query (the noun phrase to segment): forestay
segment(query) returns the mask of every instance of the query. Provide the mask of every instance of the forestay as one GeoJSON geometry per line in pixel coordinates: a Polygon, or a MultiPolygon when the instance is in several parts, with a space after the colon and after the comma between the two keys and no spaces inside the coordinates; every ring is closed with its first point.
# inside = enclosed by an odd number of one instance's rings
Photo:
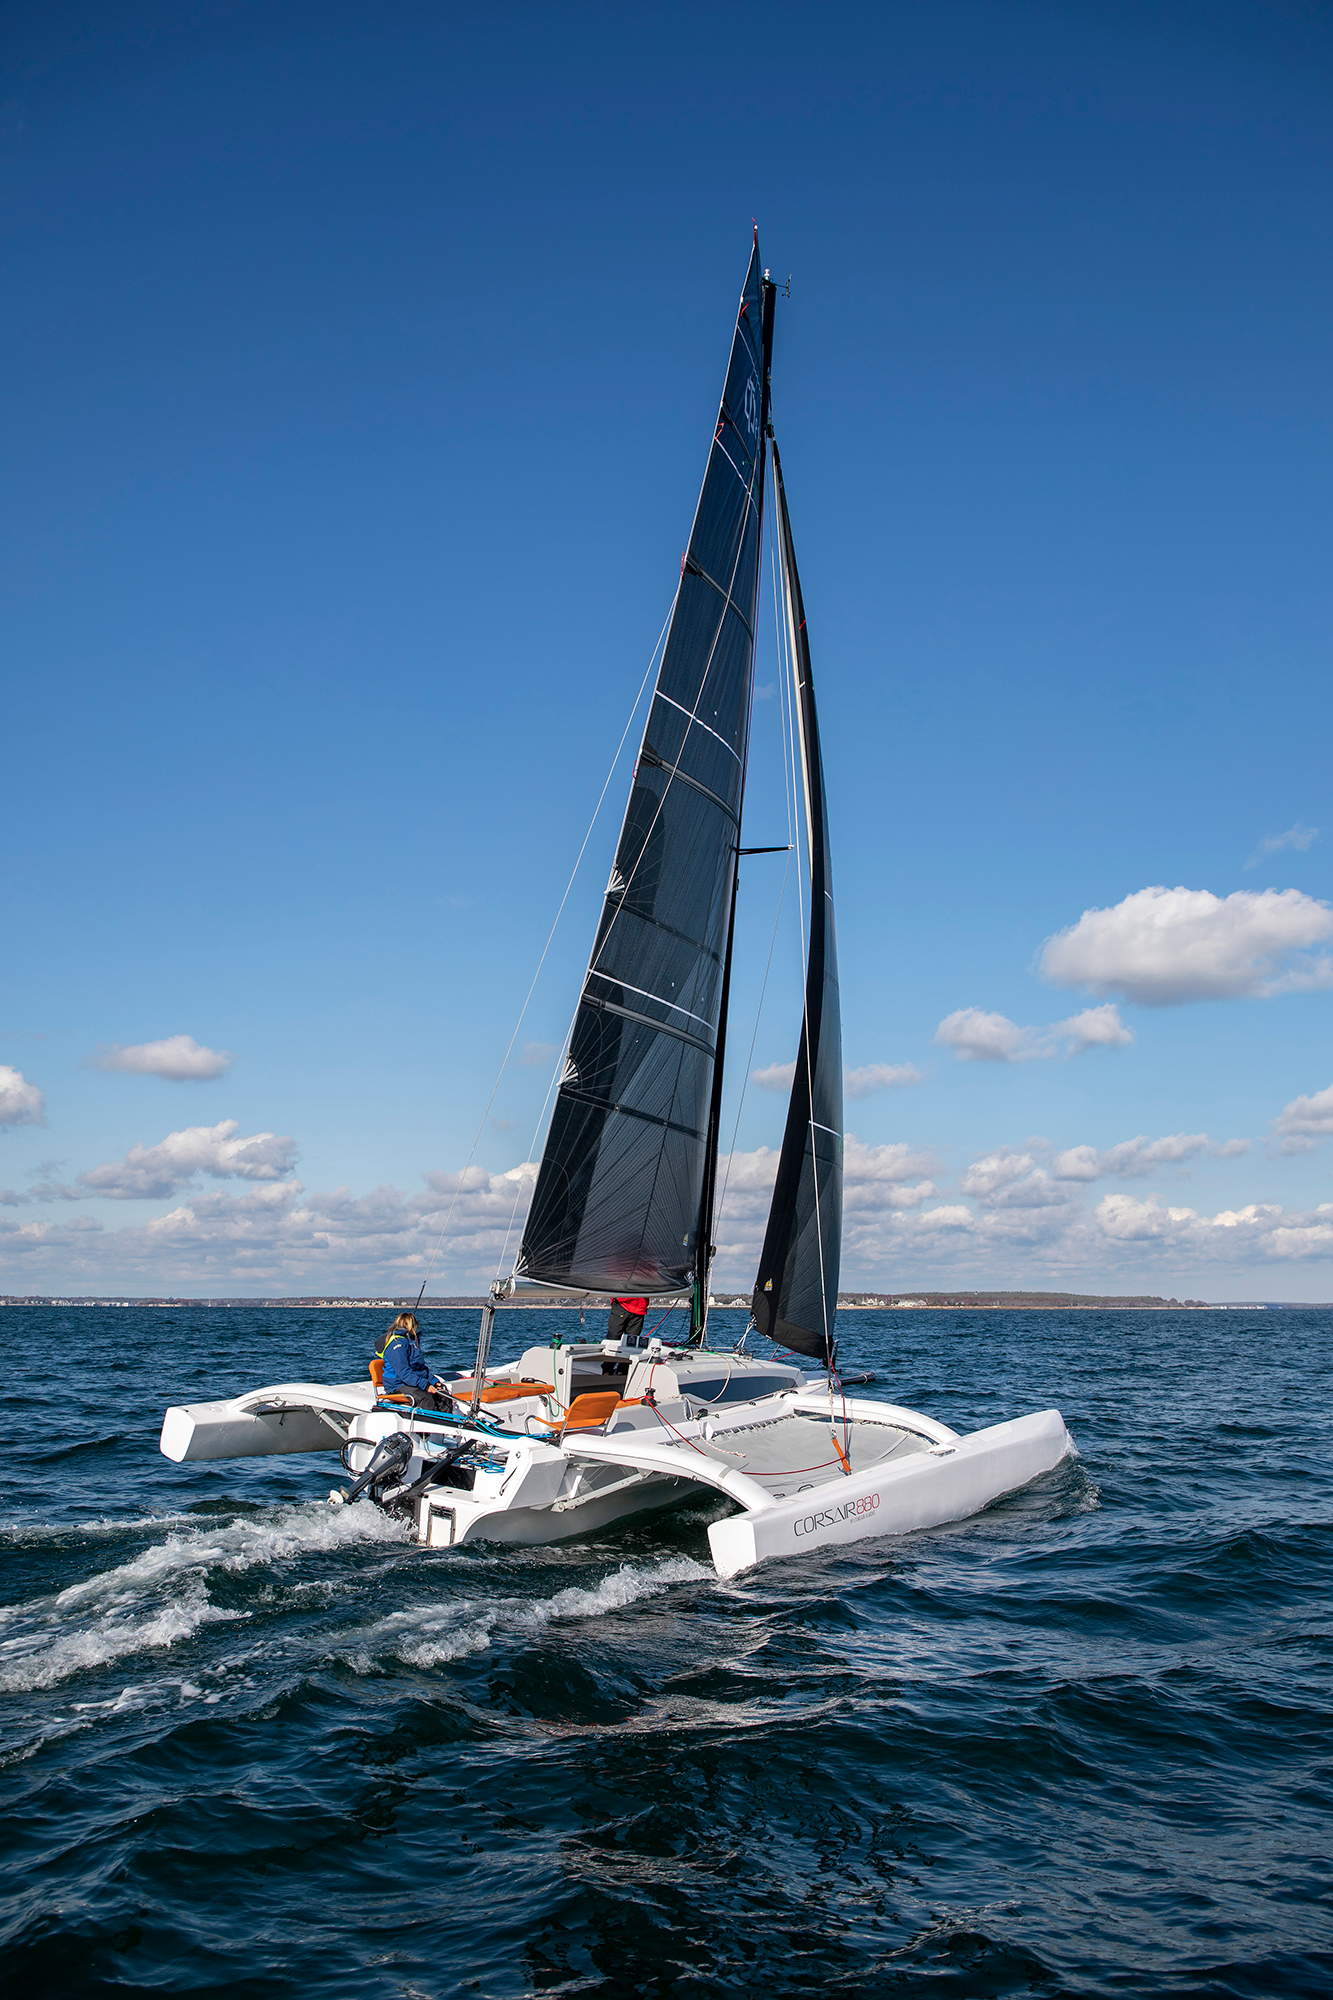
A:
{"type": "Polygon", "coordinates": [[[740,306],[721,406],[634,779],[515,1273],[542,1283],[643,1294],[680,1291],[695,1273],[709,1118],[748,742],[764,455],[762,279],[756,238],[740,306]]]}

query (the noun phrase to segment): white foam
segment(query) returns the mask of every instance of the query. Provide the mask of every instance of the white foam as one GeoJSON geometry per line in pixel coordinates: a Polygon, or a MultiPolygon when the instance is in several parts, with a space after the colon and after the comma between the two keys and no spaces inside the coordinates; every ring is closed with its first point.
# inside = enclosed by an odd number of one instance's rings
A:
{"type": "Polygon", "coordinates": [[[165,1527],[197,1525],[199,1517],[193,1513],[173,1512],[156,1515],[125,1517],[104,1516],[39,1523],[12,1519],[0,1522],[0,1546],[15,1549],[42,1546],[49,1543],[68,1545],[83,1537],[97,1537],[116,1534],[145,1534],[165,1527]]]}
{"type": "Polygon", "coordinates": [[[135,1653],[168,1649],[191,1637],[205,1624],[245,1619],[249,1614],[212,1605],[205,1578],[212,1567],[233,1573],[355,1543],[405,1541],[407,1529],[372,1506],[332,1509],[313,1503],[170,1535],[128,1561],[71,1586],[53,1597],[0,1612],[0,1691],[17,1692],[54,1686],[70,1677],[135,1653]]]}
{"type": "Polygon", "coordinates": [[[651,1565],[626,1564],[591,1589],[570,1586],[545,1599],[498,1598],[488,1603],[472,1598],[392,1613],[366,1632],[354,1652],[341,1656],[360,1673],[374,1670],[376,1660],[387,1653],[410,1665],[426,1668],[488,1650],[497,1634],[536,1634],[557,1621],[605,1616],[657,1595],[682,1582],[716,1581],[713,1570],[687,1557],[671,1557],[651,1565]]]}

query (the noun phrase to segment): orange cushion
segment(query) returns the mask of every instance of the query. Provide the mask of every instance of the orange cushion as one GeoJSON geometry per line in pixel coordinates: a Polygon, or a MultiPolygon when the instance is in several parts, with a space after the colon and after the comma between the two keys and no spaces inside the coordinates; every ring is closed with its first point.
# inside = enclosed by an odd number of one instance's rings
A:
{"type": "Polygon", "coordinates": [[[528,1382],[495,1384],[482,1390],[482,1404],[499,1403],[529,1397],[549,1395],[553,1393],[553,1385],[534,1381],[528,1382]]]}
{"type": "MultiPolygon", "coordinates": [[[[483,1388],[481,1400],[483,1404],[499,1403],[526,1397],[533,1397],[553,1394],[552,1384],[526,1379],[517,1383],[498,1382],[483,1388]]],[[[474,1382],[469,1380],[453,1385],[452,1394],[466,1400],[474,1393],[474,1382]]]]}

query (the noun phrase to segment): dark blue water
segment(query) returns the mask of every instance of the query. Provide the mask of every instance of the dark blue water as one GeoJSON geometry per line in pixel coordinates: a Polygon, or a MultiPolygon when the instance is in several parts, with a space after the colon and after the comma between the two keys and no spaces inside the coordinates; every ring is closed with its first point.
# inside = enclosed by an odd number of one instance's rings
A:
{"type": "MultiPolygon", "coordinates": [[[[15,1364],[3,1464],[3,1959],[9,1990],[27,1996],[214,1993],[229,1996],[809,1995],[1326,1995],[1333,1991],[1333,1688],[1333,1407],[1328,1366],[1333,1313],[844,1314],[844,1361],[878,1368],[880,1391],[965,1428],[1058,1403],[1083,1456],[970,1523],[766,1566],[722,1585],[707,1562],[708,1504],[649,1525],[550,1550],[423,1552],[369,1508],[326,1509],[333,1456],[175,1468],[155,1450],[162,1407],[291,1377],[360,1375],[384,1314],[10,1309],[4,1317],[15,1364]],[[78,1375],[44,1387],[32,1357],[56,1351],[78,1375]]],[[[434,1315],[428,1344],[437,1363],[470,1351],[472,1318],[434,1315]]]]}

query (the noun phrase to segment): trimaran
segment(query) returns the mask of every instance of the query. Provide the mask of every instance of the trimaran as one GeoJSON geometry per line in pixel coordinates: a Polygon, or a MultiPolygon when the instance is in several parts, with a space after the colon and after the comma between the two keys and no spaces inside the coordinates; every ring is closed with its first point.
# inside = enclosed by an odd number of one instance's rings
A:
{"type": "Polygon", "coordinates": [[[516,1263],[485,1303],[472,1374],[452,1382],[453,1413],[394,1403],[375,1383],[288,1383],[165,1413],[160,1449],[175,1461],[338,1449],[353,1482],[330,1499],[369,1498],[402,1514],[427,1549],[480,1540],[549,1544],[712,1491],[733,1509],[707,1529],[716,1570],[728,1577],[764,1559],[964,1518],[1051,1469],[1074,1447],[1055,1409],[962,1435],[924,1414],[848,1392],[836,1374],[834,1326],[841,1253],[843,1150],[841,1027],[826,798],[807,626],[769,401],[775,286],[760,265],[756,230],[718,415],[626,811],[516,1263]],[[740,857],[742,812],[751,713],[763,506],[770,445],[778,593],[803,785],[807,966],[804,1012],[781,1153],[752,1301],[752,1326],[775,1350],[769,1359],[707,1344],[726,1029],[740,857]],[[504,1303],[554,1293],[688,1301],[689,1336],[644,1335],[532,1345],[508,1365],[488,1365],[493,1322],[504,1303]]]}

